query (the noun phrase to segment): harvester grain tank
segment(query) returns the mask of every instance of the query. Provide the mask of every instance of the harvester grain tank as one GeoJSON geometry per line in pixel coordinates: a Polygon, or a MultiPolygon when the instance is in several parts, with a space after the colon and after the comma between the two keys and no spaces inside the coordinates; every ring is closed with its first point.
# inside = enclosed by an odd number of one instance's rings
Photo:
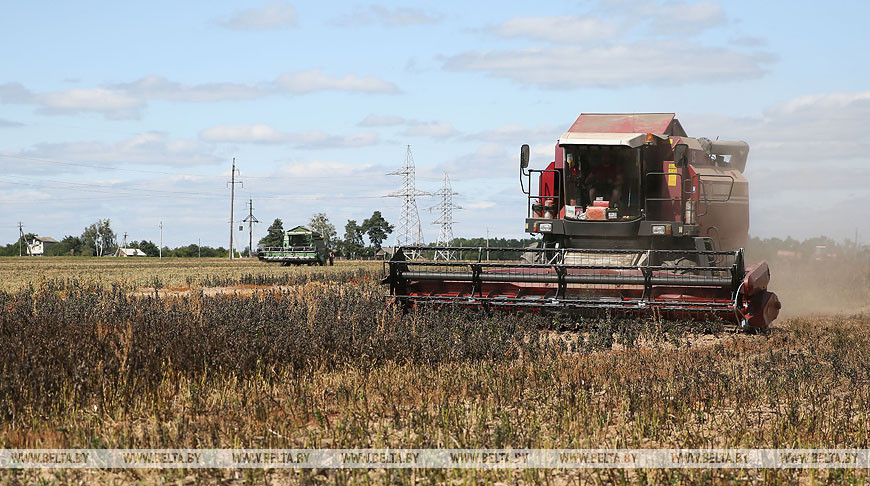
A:
{"type": "Polygon", "coordinates": [[[527,201],[526,232],[542,237],[537,247],[492,250],[455,248],[458,254],[473,256],[470,261],[439,261],[408,257],[426,255],[425,247],[399,248],[389,263],[384,281],[390,285],[391,294],[408,305],[420,304],[476,306],[498,309],[548,310],[632,315],[655,314],[666,318],[719,319],[732,322],[744,329],[765,330],[777,316],[781,306],[777,296],[766,288],[771,277],[767,263],[745,264],[743,248],[749,235],[749,185],[743,174],[750,146],[744,142],[689,138],[674,114],[582,114],[556,143],[554,160],[544,169],[529,169],[529,146],[522,146],[520,156],[520,182],[527,201]]]}
{"type": "Polygon", "coordinates": [[[290,230],[285,231],[282,246],[278,247],[269,247],[259,248],[257,253],[260,260],[271,262],[279,262],[283,265],[293,265],[312,264],[325,265],[328,253],[322,236],[318,233],[303,226],[298,226],[290,230]]]}

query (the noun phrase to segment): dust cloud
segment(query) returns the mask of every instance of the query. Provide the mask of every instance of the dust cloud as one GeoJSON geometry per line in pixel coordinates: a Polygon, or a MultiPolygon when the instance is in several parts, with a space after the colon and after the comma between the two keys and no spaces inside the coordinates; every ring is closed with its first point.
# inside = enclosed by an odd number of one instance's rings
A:
{"type": "MultiPolygon", "coordinates": [[[[866,252],[862,254],[827,256],[816,258],[800,258],[792,256],[774,257],[767,260],[771,271],[771,281],[769,288],[778,295],[783,305],[780,318],[838,314],[851,314],[870,313],[870,256],[866,252]]],[[[751,252],[746,260],[750,263],[754,262],[751,252]]]]}

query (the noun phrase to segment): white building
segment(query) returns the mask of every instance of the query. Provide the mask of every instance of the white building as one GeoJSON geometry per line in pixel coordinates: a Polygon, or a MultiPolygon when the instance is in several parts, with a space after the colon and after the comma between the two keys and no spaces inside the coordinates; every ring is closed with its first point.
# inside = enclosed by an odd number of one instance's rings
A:
{"type": "Polygon", "coordinates": [[[141,249],[135,248],[119,248],[116,256],[125,257],[141,257],[148,256],[141,249]]]}
{"type": "Polygon", "coordinates": [[[27,242],[27,249],[28,255],[33,256],[44,256],[46,248],[59,242],[51,237],[37,236],[32,240],[27,242]]]}

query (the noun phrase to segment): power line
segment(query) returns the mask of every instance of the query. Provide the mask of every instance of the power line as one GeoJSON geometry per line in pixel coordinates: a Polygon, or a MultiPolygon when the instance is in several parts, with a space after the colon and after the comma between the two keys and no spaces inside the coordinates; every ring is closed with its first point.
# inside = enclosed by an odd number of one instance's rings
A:
{"type": "Polygon", "coordinates": [[[7,175],[4,177],[10,177],[20,179],[31,180],[41,182],[46,182],[58,184],[63,184],[79,186],[94,187],[132,191],[137,191],[189,195],[202,195],[218,197],[224,197],[220,194],[216,193],[209,193],[189,191],[174,191],[153,189],[149,189],[133,187],[120,187],[116,188],[116,186],[94,183],[76,182],[58,181],[47,179],[42,179],[24,176],[7,175]]]}
{"type": "MultiPolygon", "coordinates": [[[[160,197],[184,199],[209,198],[222,198],[226,196],[215,193],[171,191],[151,189],[123,187],[119,190],[109,185],[89,183],[80,183],[31,178],[20,176],[6,176],[42,182],[48,182],[54,184],[65,184],[78,186],[111,189],[110,191],[103,191],[88,189],[88,193],[94,192],[124,196],[149,197],[160,197]],[[122,190],[131,191],[155,192],[159,194],[142,194],[131,192],[125,192],[122,190]]],[[[265,195],[260,197],[264,199],[271,199],[280,200],[284,199],[297,200],[346,199],[380,199],[386,197],[378,195],[365,196],[328,195],[319,194],[315,195],[265,195]]],[[[77,187],[68,187],[53,185],[37,184],[0,179],[0,183],[3,183],[33,187],[77,191],[85,191],[77,187]]],[[[85,198],[90,200],[93,198],[85,198]]]]}
{"type": "MultiPolygon", "coordinates": [[[[0,153],[0,157],[26,160],[51,164],[119,171],[165,175],[170,175],[203,178],[220,178],[224,176],[216,175],[194,174],[179,172],[127,168],[107,165],[93,164],[81,162],[65,161],[60,160],[0,153]]],[[[280,179],[295,180],[299,179],[304,180],[324,180],[323,176],[296,176],[266,175],[260,176],[246,175],[246,178],[253,179],[280,179]]],[[[367,176],[364,174],[356,174],[354,175],[329,175],[328,180],[341,179],[356,179],[367,176]]],[[[167,164],[173,162],[166,160],[167,164]]]]}
{"type": "Polygon", "coordinates": [[[168,175],[176,175],[192,177],[214,178],[222,176],[195,174],[189,174],[176,172],[126,168],[76,162],[62,161],[50,159],[17,155],[0,153],[0,157],[10,158],[40,162],[52,164],[101,169],[104,170],[112,170],[132,172],[168,175]]]}

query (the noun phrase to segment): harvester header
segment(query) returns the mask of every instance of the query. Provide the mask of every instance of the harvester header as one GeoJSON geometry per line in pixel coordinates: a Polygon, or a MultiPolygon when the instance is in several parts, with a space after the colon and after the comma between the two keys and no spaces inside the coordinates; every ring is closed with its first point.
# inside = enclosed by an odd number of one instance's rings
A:
{"type": "Polygon", "coordinates": [[[556,142],[553,160],[544,169],[529,169],[529,150],[526,144],[520,150],[520,181],[527,200],[526,232],[541,236],[536,247],[507,249],[491,250],[460,248],[444,253],[464,256],[464,261],[436,261],[425,257],[434,249],[418,247],[400,248],[391,260],[385,282],[390,284],[391,294],[407,304],[463,305],[496,308],[644,314],[652,312],[671,318],[718,319],[734,322],[744,329],[766,329],[779,313],[780,303],[776,295],[766,289],[771,275],[766,263],[746,265],[743,251],[749,228],[748,183],[743,174],[750,146],[744,142],[689,138],[674,114],[582,114],[556,142]]]}

